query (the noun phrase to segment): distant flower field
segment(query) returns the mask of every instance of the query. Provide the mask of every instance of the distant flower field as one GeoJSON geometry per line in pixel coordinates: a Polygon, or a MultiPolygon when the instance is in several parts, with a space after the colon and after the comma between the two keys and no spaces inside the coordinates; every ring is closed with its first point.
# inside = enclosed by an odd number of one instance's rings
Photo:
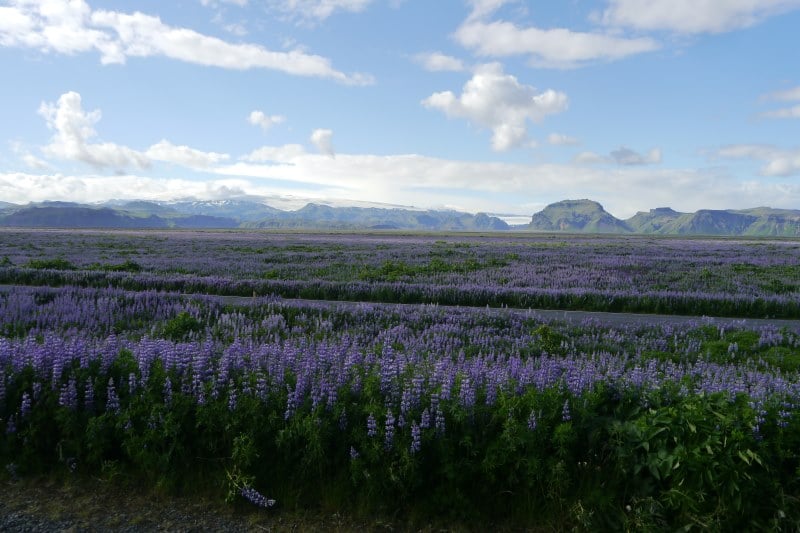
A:
{"type": "Polygon", "coordinates": [[[592,319],[576,325],[547,319],[530,310],[489,313],[484,306],[552,304],[556,307],[797,318],[800,313],[800,242],[598,237],[516,237],[188,232],[175,233],[6,231],[0,234],[0,280],[9,286],[0,292],[0,456],[5,476],[95,476],[180,492],[204,490],[267,508],[322,508],[405,517],[410,523],[465,518],[476,523],[587,529],[791,529],[800,523],[800,328],[723,326],[698,316],[693,322],[611,325],[592,319]],[[346,306],[287,300],[287,296],[379,301],[346,306]],[[244,304],[183,292],[251,296],[244,304]],[[466,306],[395,306],[406,301],[466,306]]]}
{"type": "Polygon", "coordinates": [[[0,251],[0,283],[46,285],[112,286],[133,290],[161,290],[250,296],[254,293],[314,299],[501,306],[751,317],[800,318],[800,241],[598,236],[506,235],[478,236],[355,234],[279,234],[252,232],[136,232],[3,230],[0,251]]]}

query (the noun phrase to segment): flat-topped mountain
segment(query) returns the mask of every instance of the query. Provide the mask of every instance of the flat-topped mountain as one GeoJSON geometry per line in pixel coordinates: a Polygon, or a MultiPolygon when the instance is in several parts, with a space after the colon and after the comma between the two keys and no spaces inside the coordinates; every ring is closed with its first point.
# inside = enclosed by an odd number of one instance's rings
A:
{"type": "Polygon", "coordinates": [[[590,200],[584,199],[582,200],[565,200],[551,204],[541,211],[533,215],[531,222],[527,229],[542,231],[583,232],[594,233],[628,233],[632,231],[625,223],[617,219],[603,209],[600,203],[590,200]]]}
{"type": "Polygon", "coordinates": [[[639,212],[632,217],[626,220],[627,225],[636,233],[659,233],[663,228],[668,226],[677,219],[685,214],[676,211],[668,207],[653,208],[648,212],[639,212]]]}

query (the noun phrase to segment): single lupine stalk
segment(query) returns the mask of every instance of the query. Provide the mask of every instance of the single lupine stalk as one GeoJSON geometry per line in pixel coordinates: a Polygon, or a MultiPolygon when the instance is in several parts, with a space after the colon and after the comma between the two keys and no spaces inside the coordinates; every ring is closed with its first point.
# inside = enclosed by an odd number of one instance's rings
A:
{"type": "Polygon", "coordinates": [[[410,453],[415,454],[420,451],[421,447],[421,431],[420,427],[416,422],[412,422],[411,432],[412,440],[410,447],[410,453]]]}
{"type": "Polygon", "coordinates": [[[119,414],[120,410],[120,406],[119,399],[115,390],[114,382],[113,378],[109,378],[107,389],[107,394],[106,411],[115,414],[119,414]]]}

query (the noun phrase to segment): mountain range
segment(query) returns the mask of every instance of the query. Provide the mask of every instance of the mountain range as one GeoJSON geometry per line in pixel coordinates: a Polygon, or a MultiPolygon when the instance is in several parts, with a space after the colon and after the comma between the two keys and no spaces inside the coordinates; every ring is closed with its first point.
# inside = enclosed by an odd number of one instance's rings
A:
{"type": "Polygon", "coordinates": [[[526,226],[528,230],[543,231],[601,233],[628,233],[672,235],[768,236],[800,237],[800,210],[778,209],[763,207],[735,210],[699,210],[693,213],[682,213],[666,207],[652,209],[647,212],[639,212],[624,221],[610,215],[597,201],[585,200],[567,200],[548,205],[545,209],[533,215],[531,223],[526,226]]]}
{"type": "Polygon", "coordinates": [[[734,210],[700,210],[693,213],[685,213],[662,207],[640,212],[625,220],[617,219],[593,200],[565,200],[551,204],[532,216],[529,224],[511,226],[498,216],[482,213],[472,214],[450,210],[425,210],[392,206],[338,206],[312,202],[297,210],[284,210],[269,206],[259,197],[247,197],[239,199],[204,201],[190,199],[174,201],[115,201],[91,205],[67,202],[45,202],[22,205],[0,202],[0,226],[15,227],[130,228],[188,229],[192,228],[379,229],[440,231],[524,231],[570,233],[607,233],[626,234],[768,236],[800,237],[800,210],[776,209],[765,207],[734,210]]]}
{"type": "Polygon", "coordinates": [[[45,202],[21,206],[12,204],[0,205],[0,226],[22,227],[125,228],[172,228],[176,229],[201,228],[282,228],[335,229],[382,229],[448,231],[500,231],[509,229],[509,225],[499,218],[482,213],[472,214],[447,210],[420,210],[405,208],[334,206],[310,203],[299,209],[290,211],[277,209],[258,200],[249,198],[213,201],[186,200],[167,202],[140,201],[114,202],[98,205],[88,205],[65,202],[45,202]]]}

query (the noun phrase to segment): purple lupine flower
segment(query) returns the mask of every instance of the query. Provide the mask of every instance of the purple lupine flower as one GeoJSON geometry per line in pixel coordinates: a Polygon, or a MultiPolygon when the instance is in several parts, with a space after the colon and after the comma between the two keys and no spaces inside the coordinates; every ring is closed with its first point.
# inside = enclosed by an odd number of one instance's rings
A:
{"type": "Polygon", "coordinates": [[[59,397],[59,406],[66,407],[71,410],[76,410],[78,406],[78,401],[77,386],[75,378],[72,376],[67,384],[62,385],[59,397]]]}
{"type": "Polygon", "coordinates": [[[24,419],[28,417],[30,413],[31,409],[31,399],[30,395],[26,392],[24,392],[22,398],[20,408],[20,417],[24,419]]]}
{"type": "Polygon", "coordinates": [[[268,392],[268,388],[266,376],[261,372],[258,373],[256,388],[256,394],[258,398],[262,401],[266,401],[268,392]]]}
{"type": "Polygon", "coordinates": [[[367,420],[367,435],[370,437],[375,437],[377,434],[377,425],[375,417],[371,413],[367,420]]]}
{"type": "Polygon", "coordinates": [[[106,411],[115,414],[119,414],[120,408],[119,398],[115,390],[114,382],[113,378],[109,378],[107,389],[107,394],[106,411]]]}
{"type": "Polygon", "coordinates": [[[536,429],[537,425],[537,417],[535,411],[532,409],[529,415],[528,419],[527,426],[530,431],[534,431],[536,429]]]}
{"type": "Polygon", "coordinates": [[[170,407],[172,402],[172,384],[169,376],[167,376],[164,383],[163,388],[163,399],[165,406],[170,407]]]}
{"type": "Polygon", "coordinates": [[[443,435],[446,429],[445,425],[445,421],[444,414],[441,408],[437,408],[435,416],[435,423],[434,421],[436,431],[438,434],[443,435]]]}
{"type": "Polygon", "coordinates": [[[416,422],[412,422],[411,431],[412,441],[410,447],[410,453],[414,454],[420,451],[421,447],[421,431],[420,427],[416,422]]]}
{"type": "Polygon", "coordinates": [[[287,405],[284,418],[288,421],[294,414],[296,407],[296,396],[290,385],[286,384],[287,396],[287,405]]]}
{"type": "Polygon", "coordinates": [[[351,460],[356,460],[360,456],[357,450],[352,446],[350,448],[350,456],[351,460]]]}
{"type": "Polygon", "coordinates": [[[569,400],[565,400],[562,410],[562,419],[565,423],[566,422],[571,420],[570,408],[569,405],[569,400]]]}
{"type": "Polygon", "coordinates": [[[129,393],[132,397],[135,393],[137,388],[137,379],[135,373],[131,372],[128,377],[128,385],[129,393]]]}
{"type": "Polygon", "coordinates": [[[6,434],[9,435],[16,433],[16,431],[15,416],[12,415],[8,420],[6,426],[6,434]]]}
{"type": "Polygon", "coordinates": [[[94,409],[94,390],[91,379],[88,379],[85,386],[84,397],[84,408],[91,413],[94,409]]]}
{"type": "Polygon", "coordinates": [[[395,429],[395,419],[390,409],[386,411],[387,413],[385,424],[384,444],[386,449],[391,449],[393,442],[394,435],[395,429]]]}
{"type": "Polygon", "coordinates": [[[469,377],[464,377],[461,383],[459,394],[459,399],[462,406],[469,409],[473,407],[475,403],[475,389],[469,377]]]}
{"type": "Polygon", "coordinates": [[[232,412],[235,411],[237,404],[237,393],[235,385],[232,379],[229,379],[228,384],[228,410],[232,412]]]}
{"type": "Polygon", "coordinates": [[[421,416],[420,423],[420,427],[423,429],[428,429],[430,426],[430,412],[428,408],[425,408],[422,413],[421,416]]]}
{"type": "Polygon", "coordinates": [[[267,498],[255,489],[246,485],[240,489],[240,494],[246,499],[257,506],[264,508],[272,508],[277,502],[273,499],[269,499],[267,498]]]}

